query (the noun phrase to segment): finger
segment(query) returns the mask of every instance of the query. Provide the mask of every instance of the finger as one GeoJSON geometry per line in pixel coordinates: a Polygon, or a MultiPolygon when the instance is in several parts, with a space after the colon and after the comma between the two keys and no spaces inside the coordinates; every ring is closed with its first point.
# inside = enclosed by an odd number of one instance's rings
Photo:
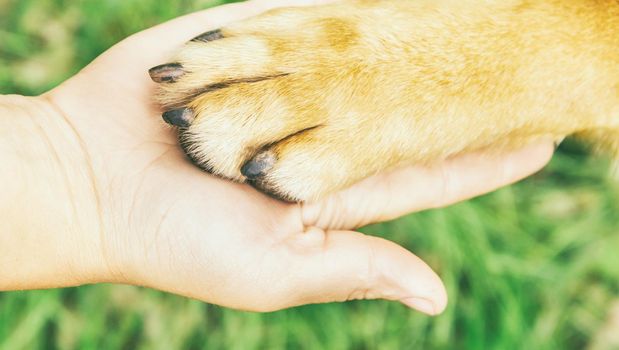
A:
{"type": "Polygon", "coordinates": [[[302,216],[305,226],[315,226],[327,229],[348,229],[396,218],[411,212],[445,206],[486,193],[515,182],[541,169],[550,159],[554,150],[553,143],[545,141],[524,147],[520,150],[504,156],[493,156],[479,153],[461,156],[445,162],[435,167],[429,168],[411,166],[369,178],[340,193],[335,194],[317,203],[304,204],[302,208],[302,216]]]}
{"type": "Polygon", "coordinates": [[[294,280],[286,284],[293,287],[282,292],[280,308],[307,304],[362,299],[384,299],[398,301],[414,309],[430,315],[436,315],[443,311],[447,302],[446,291],[438,276],[420,259],[405,249],[389,241],[355,232],[345,231],[333,231],[326,233],[322,229],[311,228],[304,233],[296,236],[288,245],[294,258],[286,259],[293,262],[290,267],[294,273],[289,276],[294,280]]]}

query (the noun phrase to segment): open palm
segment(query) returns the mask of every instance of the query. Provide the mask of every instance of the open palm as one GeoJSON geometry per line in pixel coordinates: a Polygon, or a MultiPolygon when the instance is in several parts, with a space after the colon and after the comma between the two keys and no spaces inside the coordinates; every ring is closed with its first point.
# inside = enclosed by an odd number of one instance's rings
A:
{"type": "Polygon", "coordinates": [[[365,298],[381,298],[396,300],[426,313],[435,314],[443,310],[446,304],[445,292],[440,280],[425,263],[408,251],[391,242],[348,230],[370,223],[394,218],[412,211],[445,205],[486,192],[526,176],[543,166],[552,152],[551,143],[537,145],[499,159],[476,155],[461,157],[429,169],[410,167],[368,179],[319,203],[287,204],[267,197],[248,186],[220,180],[202,172],[188,162],[177,145],[175,133],[160,120],[161,111],[150,102],[154,86],[147,73],[149,68],[164,62],[182,43],[203,32],[276,6],[313,4],[318,1],[254,1],[224,6],[183,17],[134,35],[113,47],[74,77],[42,97],[64,116],[74,129],[87,155],[96,195],[101,229],[88,234],[98,235],[109,273],[104,280],[147,286],[234,308],[267,311],[303,304],[365,298]]]}

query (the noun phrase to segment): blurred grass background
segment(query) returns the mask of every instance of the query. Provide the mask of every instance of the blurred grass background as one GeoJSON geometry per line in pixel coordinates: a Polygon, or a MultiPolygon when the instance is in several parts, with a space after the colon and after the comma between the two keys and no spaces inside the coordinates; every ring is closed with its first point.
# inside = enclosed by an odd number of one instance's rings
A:
{"type": "MultiPolygon", "coordinates": [[[[567,142],[559,151],[550,165],[541,173],[519,184],[480,198],[448,208],[415,214],[396,221],[366,228],[367,233],[379,234],[403,244],[429,262],[446,281],[451,303],[443,315],[432,319],[413,312],[398,304],[379,301],[309,306],[268,314],[256,314],[233,311],[155,291],[125,286],[100,285],[58,290],[0,293],[0,349],[135,349],[286,349],[619,349],[619,185],[607,177],[608,163],[602,159],[588,156],[576,145],[567,142]]],[[[0,93],[38,94],[56,85],[76,72],[111,45],[130,34],[179,15],[230,1],[178,0],[168,2],[153,0],[0,0],[0,93]]]]}

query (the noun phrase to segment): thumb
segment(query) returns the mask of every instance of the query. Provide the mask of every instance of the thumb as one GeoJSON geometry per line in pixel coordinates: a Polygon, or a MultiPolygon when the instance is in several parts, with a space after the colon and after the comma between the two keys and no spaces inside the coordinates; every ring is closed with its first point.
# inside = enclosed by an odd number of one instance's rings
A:
{"type": "Polygon", "coordinates": [[[440,279],[427,264],[407,250],[393,242],[351,231],[332,231],[326,232],[317,228],[311,228],[301,235],[296,235],[290,247],[300,252],[299,262],[295,269],[295,275],[298,280],[290,284],[300,287],[283,294],[292,299],[285,300],[291,306],[313,303],[319,303],[360,299],[384,299],[398,301],[412,308],[427,314],[434,315],[441,313],[445,309],[447,301],[446,291],[440,279]]]}

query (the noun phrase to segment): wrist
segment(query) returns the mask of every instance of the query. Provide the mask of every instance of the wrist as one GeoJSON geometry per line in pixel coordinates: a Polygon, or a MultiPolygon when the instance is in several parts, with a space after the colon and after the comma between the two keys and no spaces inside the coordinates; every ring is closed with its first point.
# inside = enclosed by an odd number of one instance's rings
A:
{"type": "Polygon", "coordinates": [[[0,208],[3,218],[0,223],[0,290],[28,289],[71,286],[98,281],[105,275],[105,262],[100,253],[100,233],[102,229],[97,204],[97,193],[87,155],[69,121],[43,97],[0,96],[0,158],[4,163],[0,168],[0,208]]]}

